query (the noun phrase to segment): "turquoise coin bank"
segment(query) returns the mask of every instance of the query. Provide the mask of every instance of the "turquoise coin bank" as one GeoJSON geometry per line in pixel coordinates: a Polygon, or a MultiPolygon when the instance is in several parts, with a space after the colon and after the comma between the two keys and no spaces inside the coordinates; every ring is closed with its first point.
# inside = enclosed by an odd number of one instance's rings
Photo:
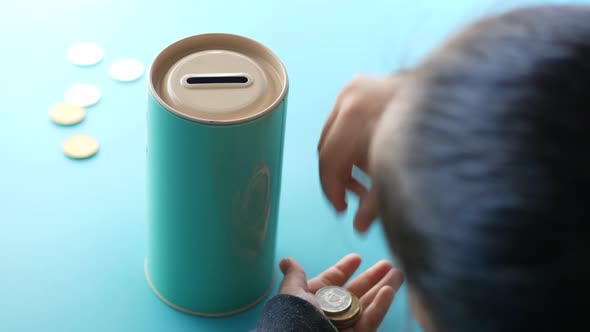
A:
{"type": "Polygon", "coordinates": [[[145,271],[150,287],[161,300],[177,310],[201,316],[225,316],[247,310],[265,298],[272,288],[275,277],[275,248],[281,177],[288,83],[286,69],[272,51],[257,42],[240,36],[225,34],[203,34],[183,39],[164,49],[155,59],[150,70],[147,119],[148,133],[147,157],[148,171],[149,240],[145,271]]]}

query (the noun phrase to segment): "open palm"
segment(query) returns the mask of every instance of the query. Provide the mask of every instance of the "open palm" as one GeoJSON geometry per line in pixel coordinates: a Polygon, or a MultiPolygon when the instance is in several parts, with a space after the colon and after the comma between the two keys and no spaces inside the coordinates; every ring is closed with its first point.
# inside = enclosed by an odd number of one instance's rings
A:
{"type": "Polygon", "coordinates": [[[363,308],[363,312],[360,318],[354,326],[342,331],[349,332],[367,332],[376,331],[383,320],[393,300],[395,294],[403,283],[403,274],[386,261],[380,261],[351,281],[347,282],[361,264],[361,257],[355,254],[349,254],[333,266],[329,268],[315,278],[308,280],[302,267],[294,259],[286,259],[281,262],[280,267],[284,275],[283,281],[280,287],[280,293],[294,295],[306,300],[321,310],[320,306],[315,297],[315,292],[324,286],[343,286],[358,297],[363,308]]]}

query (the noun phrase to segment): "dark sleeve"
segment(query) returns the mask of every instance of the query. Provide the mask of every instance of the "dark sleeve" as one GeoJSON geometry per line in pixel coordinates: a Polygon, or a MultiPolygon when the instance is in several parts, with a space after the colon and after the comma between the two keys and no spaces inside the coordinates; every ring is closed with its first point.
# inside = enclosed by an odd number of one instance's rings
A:
{"type": "Polygon", "coordinates": [[[317,308],[307,301],[295,296],[283,294],[280,294],[270,299],[264,306],[262,316],[253,332],[291,332],[336,332],[338,331],[332,324],[317,308]]]}

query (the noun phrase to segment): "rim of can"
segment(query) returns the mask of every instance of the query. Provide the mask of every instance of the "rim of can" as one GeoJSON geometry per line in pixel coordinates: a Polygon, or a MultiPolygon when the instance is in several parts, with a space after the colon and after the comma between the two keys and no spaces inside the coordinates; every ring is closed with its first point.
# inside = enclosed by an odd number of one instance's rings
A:
{"type": "MultiPolygon", "coordinates": [[[[151,95],[160,105],[173,114],[188,121],[212,125],[231,125],[245,123],[258,119],[272,112],[286,97],[289,85],[288,75],[285,66],[278,56],[269,48],[256,40],[236,34],[224,33],[208,33],[190,36],[177,41],[164,48],[155,58],[149,71],[148,87],[151,95]],[[187,114],[176,109],[164,101],[154,83],[154,76],[157,69],[153,64],[163,61],[162,57],[166,55],[171,50],[196,39],[211,38],[231,38],[254,45],[259,48],[265,51],[279,66],[280,71],[279,76],[284,76],[284,83],[281,88],[279,93],[272,103],[259,111],[238,119],[213,120],[187,114]]],[[[178,61],[182,56],[169,62],[178,61]]]]}

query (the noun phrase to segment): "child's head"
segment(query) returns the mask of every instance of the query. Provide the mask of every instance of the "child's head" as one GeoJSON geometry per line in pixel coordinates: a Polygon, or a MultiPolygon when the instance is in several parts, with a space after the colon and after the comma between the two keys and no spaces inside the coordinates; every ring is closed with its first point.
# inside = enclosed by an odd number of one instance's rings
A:
{"type": "Polygon", "coordinates": [[[590,75],[590,9],[582,7],[545,7],[517,11],[478,23],[445,45],[418,67],[385,115],[376,133],[371,153],[371,163],[379,192],[383,223],[395,255],[404,271],[411,293],[426,316],[427,330],[461,332],[556,330],[586,321],[582,310],[588,306],[583,296],[590,288],[590,75]]]}

